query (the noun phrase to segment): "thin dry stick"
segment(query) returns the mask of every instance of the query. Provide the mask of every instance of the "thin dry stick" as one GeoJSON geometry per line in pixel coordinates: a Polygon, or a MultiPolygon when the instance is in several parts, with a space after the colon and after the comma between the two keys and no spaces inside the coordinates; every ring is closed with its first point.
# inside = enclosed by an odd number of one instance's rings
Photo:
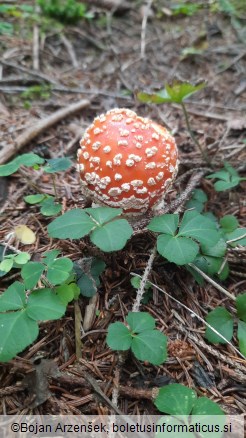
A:
{"type": "Polygon", "coordinates": [[[68,40],[64,34],[61,34],[60,36],[61,40],[67,51],[69,55],[72,62],[73,67],[76,68],[80,65],[79,64],[73,46],[69,40],[68,40]]]}
{"type": "Polygon", "coordinates": [[[90,104],[90,100],[84,99],[59,110],[47,117],[39,121],[25,130],[22,134],[17,137],[13,145],[8,145],[1,150],[0,155],[0,164],[2,164],[9,160],[12,156],[25,146],[32,140],[40,134],[48,129],[52,126],[64,119],[81,110],[90,104]]]}
{"type": "Polygon", "coordinates": [[[146,31],[148,18],[149,16],[152,3],[152,0],[148,0],[148,1],[144,8],[144,14],[142,22],[141,37],[141,58],[142,60],[145,56],[146,38],[146,31]]]}
{"type": "MultiPolygon", "coordinates": [[[[177,303],[194,315],[202,322],[208,327],[215,333],[219,336],[227,343],[231,346],[236,353],[244,359],[245,359],[245,356],[229,341],[220,333],[215,329],[201,317],[196,313],[184,304],[178,300],[168,293],[166,291],[150,281],[149,282],[150,284],[158,290],[169,297],[169,298],[177,303]]],[[[141,278],[140,274],[132,273],[130,274],[138,277],[141,278]]]]}
{"type": "Polygon", "coordinates": [[[40,67],[39,62],[39,29],[37,25],[34,25],[33,30],[33,69],[39,71],[40,67]]]}
{"type": "Polygon", "coordinates": [[[142,298],[145,291],[145,287],[148,279],[148,277],[151,271],[156,254],[156,245],[155,245],[151,252],[150,256],[143,275],[141,278],[141,280],[139,288],[138,288],[136,297],[132,308],[132,312],[138,312],[140,307],[142,298]]]}
{"type": "Polygon", "coordinates": [[[193,263],[189,263],[189,266],[196,271],[205,279],[211,284],[218,290],[234,301],[236,300],[235,296],[233,295],[220,285],[217,283],[211,278],[201,270],[195,265],[193,263]]]}

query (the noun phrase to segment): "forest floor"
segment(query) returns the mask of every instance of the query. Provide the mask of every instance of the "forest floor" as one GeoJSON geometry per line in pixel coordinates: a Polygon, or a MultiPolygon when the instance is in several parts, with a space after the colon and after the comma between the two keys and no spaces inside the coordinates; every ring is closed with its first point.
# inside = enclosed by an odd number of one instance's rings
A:
{"type": "MultiPolygon", "coordinates": [[[[207,150],[211,166],[218,170],[226,160],[245,177],[246,101],[246,66],[245,35],[234,26],[229,16],[205,7],[191,16],[168,16],[171,9],[159,7],[157,2],[151,9],[149,17],[145,8],[137,7],[114,14],[99,7],[93,7],[95,18],[64,26],[57,24],[52,27],[47,19],[33,20],[29,17],[3,16],[13,27],[13,33],[2,33],[0,44],[0,119],[1,135],[0,152],[1,164],[12,159],[21,134],[31,128],[33,133],[39,121],[50,116],[59,109],[64,108],[83,99],[84,107],[60,120],[36,136],[27,136],[19,152],[34,152],[46,158],[70,156],[74,163],[73,168],[56,175],[58,198],[62,203],[63,212],[76,207],[84,208],[86,202],[82,194],[76,169],[76,154],[81,136],[94,117],[114,107],[126,107],[167,126],[173,132],[179,149],[180,165],[178,178],[166,197],[168,203],[184,192],[190,176],[207,166],[186,130],[185,121],[179,106],[174,104],[158,105],[143,104],[137,100],[136,93],[160,88],[176,77],[194,82],[203,78],[208,82],[205,88],[186,100],[192,128],[203,148],[207,150]]],[[[34,413],[49,414],[108,414],[113,407],[107,402],[112,399],[115,380],[115,370],[118,366],[118,353],[110,350],[105,341],[109,324],[120,320],[131,309],[137,292],[130,283],[131,272],[142,274],[154,243],[150,235],[140,234],[133,237],[123,250],[103,257],[107,266],[101,277],[91,323],[86,332],[81,329],[83,346],[81,356],[77,361],[75,346],[74,306],[71,302],[64,317],[59,320],[41,323],[39,337],[32,345],[9,362],[0,364],[0,414],[34,413]],[[99,396],[97,384],[106,397],[99,396]],[[93,383],[88,382],[88,374],[94,378],[93,383]]],[[[155,260],[149,279],[188,307],[188,311],[155,288],[149,301],[141,306],[141,310],[149,312],[155,318],[157,325],[168,337],[168,360],[162,365],[157,367],[128,356],[120,370],[118,408],[125,413],[158,413],[152,402],[153,388],[172,382],[182,383],[217,402],[228,414],[243,414],[246,409],[246,363],[229,344],[213,345],[204,339],[205,325],[194,317],[193,312],[204,318],[209,311],[220,305],[234,311],[234,303],[209,282],[199,286],[185,268],[166,262],[159,255],[155,260]]],[[[55,248],[74,261],[95,253],[93,246],[80,241],[49,239],[46,228],[51,219],[42,215],[37,207],[28,205],[22,197],[34,192],[26,180],[25,175],[47,194],[54,194],[51,175],[28,168],[7,178],[1,178],[0,187],[1,230],[0,235],[3,248],[9,233],[19,224],[27,224],[37,235],[35,244],[26,246],[18,242],[10,242],[17,249],[30,252],[33,260],[39,260],[43,252],[55,248]]],[[[233,189],[217,193],[211,181],[202,176],[196,185],[205,191],[209,199],[205,208],[219,218],[227,214],[234,214],[242,227],[246,225],[246,207],[245,182],[233,189]]],[[[227,253],[231,271],[223,286],[235,296],[246,290],[246,253],[242,250],[227,253]]],[[[5,290],[20,275],[11,273],[1,278],[1,291],[5,290]]],[[[80,297],[82,325],[88,298],[80,297]]],[[[232,343],[237,347],[237,339],[233,338],[232,343]]]]}

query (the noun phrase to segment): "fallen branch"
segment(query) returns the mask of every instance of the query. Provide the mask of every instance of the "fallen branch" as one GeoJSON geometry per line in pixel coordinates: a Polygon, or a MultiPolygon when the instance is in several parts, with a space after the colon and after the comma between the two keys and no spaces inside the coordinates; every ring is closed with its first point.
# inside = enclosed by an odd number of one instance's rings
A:
{"type": "Polygon", "coordinates": [[[24,132],[18,136],[12,145],[8,145],[1,150],[0,155],[0,165],[7,161],[21,149],[37,136],[62,120],[81,110],[90,104],[90,100],[84,99],[78,102],[74,103],[67,107],[61,109],[57,111],[51,115],[39,121],[28,128],[24,132]]]}

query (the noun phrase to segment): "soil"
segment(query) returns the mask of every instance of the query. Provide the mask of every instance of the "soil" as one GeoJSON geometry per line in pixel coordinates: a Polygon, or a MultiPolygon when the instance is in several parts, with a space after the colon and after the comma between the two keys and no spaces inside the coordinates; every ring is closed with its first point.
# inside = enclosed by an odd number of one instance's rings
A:
{"type": "MultiPolygon", "coordinates": [[[[82,99],[88,100],[84,108],[68,116],[26,141],[20,153],[34,152],[46,158],[70,156],[74,163],[72,169],[56,174],[57,195],[64,212],[74,207],[84,208],[87,202],[81,191],[75,163],[80,136],[96,116],[114,107],[126,107],[167,126],[175,135],[181,163],[177,180],[166,196],[167,204],[180,197],[194,177],[203,169],[193,188],[202,188],[209,197],[205,209],[220,218],[226,214],[234,214],[242,227],[246,224],[245,181],[230,191],[216,192],[211,181],[205,178],[209,168],[219,170],[226,160],[245,177],[246,83],[245,20],[241,20],[240,32],[229,16],[205,6],[192,16],[170,16],[171,9],[160,1],[152,4],[149,11],[138,3],[125,10],[106,9],[98,3],[90,8],[95,18],[60,27],[20,17],[5,17],[14,27],[14,33],[1,35],[0,123],[2,132],[0,153],[4,164],[4,153],[15,145],[19,135],[30,127],[34,130],[39,121],[82,99]],[[160,89],[175,78],[192,81],[207,80],[207,87],[185,100],[193,131],[209,157],[209,165],[204,160],[189,135],[181,109],[178,104],[152,105],[138,102],[136,92],[160,89]],[[35,85],[42,87],[30,94],[30,87],[35,85]]],[[[83,321],[90,300],[81,296],[77,310],[82,316],[81,331],[82,349],[76,351],[75,326],[75,306],[71,302],[63,319],[40,323],[40,332],[37,341],[9,362],[0,364],[0,414],[109,414],[112,410],[112,394],[118,393],[118,409],[127,414],[158,413],[152,401],[155,389],[171,382],[181,383],[217,402],[227,414],[243,414],[246,409],[246,362],[230,344],[212,345],[204,339],[205,325],[194,314],[204,318],[208,312],[220,305],[235,313],[234,302],[209,282],[199,285],[185,268],[167,262],[157,255],[149,277],[153,283],[188,307],[189,311],[154,287],[152,297],[140,308],[155,317],[157,327],[168,336],[168,360],[162,365],[157,367],[111,350],[106,343],[106,335],[109,324],[123,319],[132,308],[137,293],[131,284],[131,272],[143,274],[155,239],[135,223],[136,234],[122,251],[104,255],[87,240],[75,241],[50,239],[45,228],[52,219],[42,215],[38,207],[25,204],[24,196],[36,192],[30,185],[30,180],[47,194],[53,194],[52,176],[29,168],[1,180],[0,187],[1,228],[0,233],[1,245],[6,247],[7,237],[18,224],[26,224],[36,233],[37,239],[34,245],[24,245],[17,241],[7,242],[18,250],[31,252],[32,260],[39,260],[43,252],[57,248],[74,262],[89,256],[100,256],[106,264],[97,293],[89,326],[84,332],[83,321]]],[[[235,296],[246,290],[245,249],[228,251],[230,274],[222,286],[235,296]]],[[[11,273],[1,278],[1,291],[5,290],[13,281],[20,279],[19,273],[11,273]]],[[[180,212],[184,210],[185,197],[180,205],[180,212]]],[[[237,340],[235,336],[231,343],[237,347],[237,340]]]]}

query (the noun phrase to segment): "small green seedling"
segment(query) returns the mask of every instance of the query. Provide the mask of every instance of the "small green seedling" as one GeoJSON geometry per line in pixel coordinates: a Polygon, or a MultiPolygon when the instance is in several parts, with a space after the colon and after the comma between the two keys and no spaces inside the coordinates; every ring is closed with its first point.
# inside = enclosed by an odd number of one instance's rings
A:
{"type": "Polygon", "coordinates": [[[64,215],[60,216],[48,225],[48,232],[51,237],[62,239],[79,239],[89,234],[90,239],[97,247],[106,252],[116,251],[122,249],[132,234],[133,231],[127,220],[118,218],[122,214],[122,209],[103,207],[98,208],[76,209],[68,211],[64,215]]]}
{"type": "Polygon", "coordinates": [[[233,315],[223,307],[217,307],[207,315],[206,320],[213,328],[223,336],[226,340],[223,339],[217,334],[208,327],[207,326],[205,335],[208,340],[212,343],[218,343],[225,344],[227,340],[231,341],[233,334],[233,330],[234,322],[238,323],[237,324],[237,336],[239,343],[239,348],[241,353],[246,357],[246,293],[237,296],[235,301],[237,312],[237,318],[233,317],[233,315]]]}
{"type": "Polygon", "coordinates": [[[197,3],[185,2],[175,2],[175,4],[170,4],[170,8],[173,16],[179,15],[192,16],[201,8],[201,5],[197,3]]]}
{"type": "Polygon", "coordinates": [[[39,166],[45,164],[44,169],[43,167],[44,172],[49,173],[53,173],[67,170],[67,169],[73,165],[72,161],[68,158],[64,157],[53,159],[45,159],[36,154],[32,153],[29,153],[20,155],[13,160],[6,164],[0,166],[0,176],[8,176],[13,174],[19,170],[21,166],[32,167],[39,170],[39,166]]]}
{"type": "Polygon", "coordinates": [[[43,194],[37,194],[33,195],[29,195],[24,197],[25,202],[29,203],[29,204],[33,205],[37,204],[40,208],[40,212],[45,216],[52,216],[56,215],[61,212],[62,208],[62,205],[56,202],[55,203],[55,198],[52,196],[47,195],[43,194]]]}
{"type": "Polygon", "coordinates": [[[167,359],[167,340],[166,336],[155,328],[155,321],[152,316],[145,312],[130,312],[126,318],[127,326],[121,322],[117,322],[110,325],[108,330],[107,341],[108,346],[113,350],[125,351],[131,349],[138,360],[151,362],[151,364],[158,365],[162,364],[167,359]]]}
{"type": "Polygon", "coordinates": [[[206,177],[208,179],[215,179],[219,180],[214,183],[214,187],[217,192],[222,192],[220,191],[228,190],[239,185],[241,181],[245,181],[246,179],[246,178],[241,178],[238,173],[228,162],[224,162],[224,168],[223,168],[217,172],[211,174],[206,177]]]}
{"type": "Polygon", "coordinates": [[[30,254],[29,254],[26,252],[20,252],[22,253],[15,254],[11,254],[5,255],[3,259],[0,264],[0,271],[7,273],[14,267],[20,267],[26,264],[30,259],[30,254]]]}

